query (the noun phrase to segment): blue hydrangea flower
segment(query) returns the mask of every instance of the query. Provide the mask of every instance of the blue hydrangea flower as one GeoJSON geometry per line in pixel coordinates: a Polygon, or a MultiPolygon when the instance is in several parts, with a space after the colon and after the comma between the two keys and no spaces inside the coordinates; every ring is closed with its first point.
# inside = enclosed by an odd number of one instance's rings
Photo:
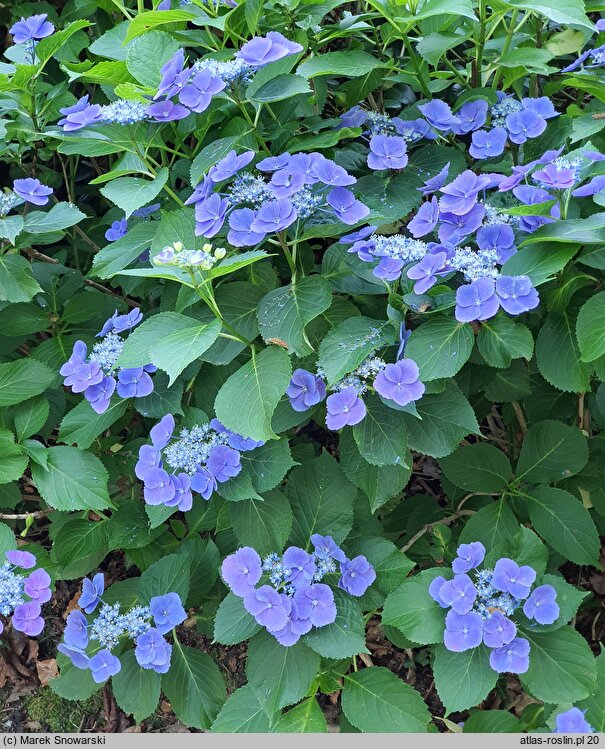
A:
{"type": "Polygon", "coordinates": [[[5,556],[10,564],[23,569],[32,569],[36,564],[36,557],[30,552],[18,550],[10,550],[5,552],[5,556]]]}
{"type": "Polygon", "coordinates": [[[290,599],[285,594],[281,594],[269,585],[263,585],[259,588],[246,593],[243,600],[245,609],[254,617],[257,622],[263,626],[270,632],[276,632],[283,629],[286,626],[291,607],[290,599]]]}
{"type": "Polygon", "coordinates": [[[314,547],[314,553],[317,559],[333,559],[339,562],[344,563],[346,560],[346,556],[331,536],[323,536],[319,534],[312,534],[310,540],[314,547]]]}
{"type": "Polygon", "coordinates": [[[537,137],[545,131],[547,124],[546,120],[530,108],[519,112],[514,112],[508,115],[505,121],[509,136],[511,141],[516,144],[524,144],[528,139],[537,137]]]}
{"type": "Polygon", "coordinates": [[[487,175],[476,175],[469,170],[467,170],[456,177],[451,183],[440,188],[440,192],[443,194],[439,201],[439,207],[441,211],[452,213],[456,215],[463,215],[468,213],[477,202],[479,192],[483,191],[489,184],[490,180],[487,175]]]}
{"type": "Polygon", "coordinates": [[[162,101],[158,101],[148,106],[145,113],[158,122],[170,122],[183,119],[190,114],[190,110],[180,104],[175,103],[168,99],[162,101]]]}
{"type": "Polygon", "coordinates": [[[439,219],[439,207],[437,199],[434,196],[430,201],[422,204],[414,217],[408,224],[407,228],[414,238],[418,238],[426,235],[433,231],[436,226],[439,219]]]}
{"type": "Polygon", "coordinates": [[[556,602],[557,592],[553,586],[546,584],[535,588],[525,602],[523,606],[523,612],[529,619],[534,619],[540,624],[546,625],[554,623],[558,619],[560,612],[559,606],[556,602]]]}
{"type": "Polygon", "coordinates": [[[490,654],[489,662],[492,669],[500,673],[508,672],[518,674],[523,674],[528,670],[529,666],[530,643],[526,640],[522,638],[515,638],[510,643],[499,648],[493,649],[490,654]]]}
{"type": "Polygon", "coordinates": [[[475,601],[478,593],[477,589],[468,575],[464,574],[455,575],[453,580],[446,581],[440,588],[438,594],[441,600],[453,609],[458,615],[466,614],[472,610],[475,601]]]}
{"type": "MultiPolygon", "coordinates": [[[[344,187],[349,186],[355,183],[356,179],[343,168],[331,160],[324,157],[320,154],[309,154],[310,163],[309,167],[312,177],[324,184],[333,187],[344,187]]],[[[296,157],[292,157],[290,164],[291,168],[298,168],[296,157]]]]}
{"type": "Polygon", "coordinates": [[[498,590],[509,593],[519,599],[525,599],[529,596],[530,589],[536,578],[536,571],[527,565],[521,566],[509,558],[501,558],[496,563],[493,574],[492,583],[498,590]]]}
{"type": "Polygon", "coordinates": [[[242,60],[247,64],[255,68],[258,68],[281,59],[287,56],[298,53],[303,51],[303,47],[299,44],[291,41],[278,32],[270,32],[264,37],[255,37],[244,44],[240,50],[236,53],[236,57],[242,60]]]}
{"type": "Polygon", "coordinates": [[[126,236],[128,228],[128,224],[126,218],[112,222],[110,227],[105,233],[105,238],[111,242],[116,241],[126,236]]]}
{"type": "Polygon", "coordinates": [[[103,649],[89,659],[88,664],[93,680],[97,683],[102,683],[111,677],[117,674],[121,669],[121,664],[118,658],[111,653],[109,649],[103,649]]]}
{"type": "Polygon", "coordinates": [[[446,582],[446,578],[442,576],[436,576],[431,582],[428,590],[429,594],[434,601],[438,603],[440,607],[445,608],[449,608],[450,604],[445,602],[440,595],[440,591],[443,586],[446,582]]]}
{"type": "Polygon", "coordinates": [[[494,648],[498,648],[508,644],[516,637],[517,632],[517,628],[513,621],[504,616],[499,610],[495,610],[485,621],[483,627],[483,642],[489,647],[494,648]]]}
{"type": "Polygon", "coordinates": [[[585,714],[586,710],[583,711],[576,707],[572,708],[556,716],[556,727],[553,733],[594,733],[594,728],[585,720],[585,714]]]}
{"type": "Polygon", "coordinates": [[[238,475],[241,470],[240,456],[239,452],[225,445],[216,445],[211,448],[208,458],[206,466],[219,483],[226,481],[230,478],[238,475]]]}
{"type": "Polygon", "coordinates": [[[487,119],[488,107],[488,101],[481,99],[478,99],[464,103],[458,112],[456,116],[460,122],[454,122],[451,127],[452,132],[458,135],[463,135],[476,130],[484,125],[487,119]]]}
{"type": "Polygon", "coordinates": [[[430,252],[420,262],[408,269],[407,274],[408,278],[415,280],[414,289],[414,293],[419,294],[424,294],[437,283],[439,275],[446,271],[446,265],[448,257],[446,252],[430,252]]]}
{"type": "Polygon", "coordinates": [[[250,592],[258,582],[262,575],[262,565],[260,557],[255,550],[250,547],[244,547],[239,549],[233,554],[226,557],[222,563],[221,572],[224,581],[235,594],[241,597],[250,592]]]}
{"type": "Polygon", "coordinates": [[[457,126],[461,125],[461,120],[451,112],[449,105],[441,100],[435,99],[426,104],[418,106],[419,110],[432,127],[445,133],[450,132],[453,126],[457,126]]]}
{"type": "Polygon", "coordinates": [[[161,78],[158,90],[154,96],[154,99],[169,98],[179,93],[183,88],[191,75],[191,70],[183,70],[184,64],[184,49],[181,48],[160,68],[161,78]]]}
{"type": "Polygon", "coordinates": [[[510,314],[517,315],[535,309],[539,303],[539,296],[537,291],[533,286],[528,276],[500,276],[496,281],[495,290],[501,307],[510,314]]]}
{"type": "Polygon", "coordinates": [[[326,405],[327,410],[326,423],[329,430],[337,430],[342,428],[347,425],[353,426],[363,420],[367,412],[364,402],[359,396],[357,389],[353,386],[349,386],[338,392],[334,393],[327,398],[326,405]]]}
{"type": "Polygon", "coordinates": [[[392,364],[387,364],[377,375],[374,381],[374,390],[387,399],[392,400],[400,406],[404,406],[421,398],[425,391],[425,386],[419,379],[419,369],[416,363],[410,359],[404,359],[392,364]]]}
{"type": "MultiPolygon", "coordinates": [[[[49,600],[51,596],[50,590],[51,578],[42,568],[35,569],[28,576],[21,574],[18,570],[32,569],[36,564],[36,558],[29,552],[14,550],[5,551],[6,562],[0,564],[0,617],[12,618],[13,628],[27,635],[34,636],[39,635],[44,627],[44,620],[41,615],[41,605],[49,600]]],[[[0,634],[5,626],[0,619],[0,634]]]]}
{"type": "Polygon", "coordinates": [[[98,104],[90,105],[88,95],[85,95],[73,105],[58,110],[64,117],[58,121],[58,125],[62,127],[65,132],[74,132],[90,125],[102,122],[103,118],[102,108],[98,104]]]}
{"type": "Polygon", "coordinates": [[[301,548],[292,546],[287,549],[283,555],[282,562],[287,570],[285,577],[285,581],[293,583],[296,589],[300,590],[310,585],[314,578],[316,570],[315,563],[313,556],[301,548]]]}
{"type": "Polygon", "coordinates": [[[16,606],[12,616],[12,624],[14,629],[23,633],[29,636],[36,636],[40,634],[44,627],[44,619],[40,616],[41,612],[41,604],[37,601],[29,601],[16,606]]]}
{"type": "Polygon", "coordinates": [[[343,187],[334,187],[327,196],[327,202],[333,210],[338,219],[344,223],[351,225],[357,224],[365,218],[370,212],[369,208],[363,203],[355,198],[354,194],[349,190],[343,187]]]}
{"type": "Polygon", "coordinates": [[[358,597],[362,596],[374,581],[376,578],[376,572],[365,556],[359,555],[354,558],[340,563],[341,576],[337,586],[352,595],[358,597]]]}
{"type": "Polygon", "coordinates": [[[38,179],[31,178],[15,179],[13,186],[13,191],[21,198],[25,201],[34,205],[39,206],[46,205],[49,201],[49,196],[53,193],[53,189],[42,184],[38,179]]]}
{"type": "Polygon", "coordinates": [[[24,581],[23,585],[24,593],[34,600],[41,604],[50,600],[51,596],[50,586],[51,584],[51,578],[44,569],[40,568],[31,573],[24,581]]]}
{"type": "Polygon", "coordinates": [[[161,674],[167,673],[170,667],[172,647],[156,628],[151,628],[137,637],[135,651],[135,657],[139,665],[145,669],[149,669],[161,674]]]}
{"type": "Polygon", "coordinates": [[[457,556],[452,565],[452,569],[455,574],[459,574],[466,573],[480,565],[484,560],[486,552],[485,548],[481,542],[473,542],[469,544],[461,544],[457,550],[457,556]]]}
{"type": "Polygon", "coordinates": [[[195,205],[195,233],[197,237],[201,235],[207,238],[211,238],[219,232],[223,225],[229,205],[228,198],[221,198],[219,194],[214,194],[195,205]]]}
{"type": "Polygon", "coordinates": [[[303,589],[297,589],[294,599],[297,609],[297,614],[298,618],[309,621],[312,626],[317,627],[322,627],[335,622],[337,612],[333,593],[329,586],[321,583],[315,583],[303,589]]]}
{"type": "Polygon", "coordinates": [[[261,233],[268,234],[282,231],[295,222],[297,218],[297,213],[295,207],[289,199],[284,198],[265,203],[257,212],[251,224],[251,230],[256,233],[261,233]]]}
{"type": "Polygon", "coordinates": [[[437,192],[445,183],[449,174],[450,162],[447,162],[444,166],[435,176],[426,180],[421,188],[416,188],[421,191],[423,195],[431,194],[437,192]]]}
{"type": "Polygon", "coordinates": [[[483,633],[483,619],[478,613],[470,612],[463,614],[456,613],[454,610],[450,610],[446,616],[444,636],[444,643],[447,649],[453,652],[462,652],[476,647],[481,644],[483,633]]]}
{"type": "Polygon", "coordinates": [[[87,646],[89,641],[88,630],[88,623],[85,616],[79,611],[76,610],[69,613],[66,620],[66,626],[64,630],[63,637],[65,644],[83,651],[87,646]]]}
{"type": "Polygon", "coordinates": [[[458,288],[456,292],[456,300],[455,317],[460,322],[471,322],[477,320],[482,320],[491,318],[497,313],[499,306],[499,300],[495,292],[495,284],[493,278],[479,278],[471,283],[458,288]]]}
{"type": "Polygon", "coordinates": [[[475,130],[472,135],[472,142],[469,148],[469,152],[472,157],[480,160],[498,156],[500,156],[504,151],[508,136],[506,129],[502,127],[496,127],[489,130],[475,130]]]}
{"type": "Polygon", "coordinates": [[[238,155],[235,150],[232,150],[209,170],[208,177],[216,184],[220,183],[229,179],[238,173],[254,159],[255,152],[250,150],[238,155]]]}
{"type": "Polygon", "coordinates": [[[54,25],[47,20],[47,13],[30,16],[28,19],[23,17],[8,30],[13,37],[14,44],[22,44],[29,41],[38,41],[53,34],[55,30],[54,25]]]}
{"type": "Polygon", "coordinates": [[[370,139],[370,152],[367,159],[368,166],[374,170],[379,170],[390,169],[397,170],[402,169],[408,164],[407,145],[405,139],[397,136],[380,135],[376,135],[370,139]]]}
{"type": "Polygon", "coordinates": [[[104,577],[103,573],[97,573],[91,581],[87,578],[83,579],[82,593],[78,602],[79,606],[88,614],[94,612],[100,601],[104,591],[104,577]]]}
{"type": "Polygon", "coordinates": [[[181,599],[177,593],[172,592],[165,595],[151,598],[150,603],[150,609],[158,632],[163,635],[168,632],[186,619],[187,615],[182,605],[181,599]]]}

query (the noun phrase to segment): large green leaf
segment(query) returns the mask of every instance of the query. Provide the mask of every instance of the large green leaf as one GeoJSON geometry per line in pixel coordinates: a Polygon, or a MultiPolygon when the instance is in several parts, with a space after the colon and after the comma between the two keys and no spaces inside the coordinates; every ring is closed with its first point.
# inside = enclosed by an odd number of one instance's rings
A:
{"type": "Polygon", "coordinates": [[[273,490],[264,496],[263,501],[251,499],[246,501],[230,503],[230,515],[235,534],[239,542],[245,546],[252,546],[259,554],[264,555],[282,549],[289,535],[292,525],[292,511],[288,502],[282,493],[277,490],[273,490]]]}
{"type": "Polygon", "coordinates": [[[216,417],[228,428],[247,437],[257,440],[269,440],[277,437],[271,427],[271,419],[276,408],[290,381],[292,370],[287,352],[278,346],[270,346],[258,354],[254,354],[248,362],[228,378],[217,394],[215,402],[216,417]]]}
{"type": "Polygon", "coordinates": [[[325,452],[320,457],[304,461],[302,465],[292,469],[286,489],[286,493],[293,512],[293,524],[290,542],[303,548],[309,548],[311,535],[318,533],[332,536],[338,544],[348,535],[353,523],[353,504],[355,490],[336,461],[325,452]]]}
{"type": "Polygon", "coordinates": [[[481,541],[488,550],[497,544],[513,540],[519,529],[518,521],[507,502],[503,499],[499,499],[483,507],[468,519],[463,528],[459,539],[461,543],[470,543],[474,541],[481,541]]]}
{"type": "Polygon", "coordinates": [[[52,507],[62,511],[87,510],[85,509],[99,510],[112,506],[107,489],[108,477],[107,470],[96,456],[73,447],[57,446],[47,449],[47,471],[36,464],[31,465],[32,478],[42,497],[52,507]]]}
{"type": "Polygon", "coordinates": [[[214,638],[219,642],[226,645],[234,645],[248,639],[258,632],[262,628],[244,608],[242,599],[230,592],[222,601],[217,612],[214,625],[214,638]]]}
{"type": "Polygon", "coordinates": [[[259,301],[257,314],[261,334],[266,341],[277,338],[285,342],[290,350],[299,356],[306,356],[312,352],[313,348],[306,336],[305,329],[306,325],[330,307],[332,299],[331,288],[326,279],[318,275],[313,275],[271,291],[259,301]]]}
{"type": "Polygon", "coordinates": [[[353,434],[359,450],[362,455],[370,464],[379,466],[390,465],[401,465],[407,468],[406,461],[408,455],[407,446],[407,434],[403,414],[385,405],[378,396],[369,396],[365,401],[367,412],[366,417],[358,424],[353,427],[353,434]]]}
{"type": "Polygon", "coordinates": [[[26,438],[36,434],[44,425],[48,418],[50,410],[50,403],[44,396],[40,395],[21,403],[15,408],[14,415],[14,421],[16,437],[19,442],[26,438]]]}
{"type": "Polygon", "coordinates": [[[132,714],[138,723],[153,713],[159,703],[161,678],[159,674],[150,669],[143,669],[137,662],[134,655],[134,650],[130,650],[120,656],[121,666],[121,671],[112,678],[112,689],[119,707],[127,714],[132,714]]]}
{"type": "Polygon", "coordinates": [[[421,644],[429,644],[441,642],[443,637],[445,612],[430,596],[428,592],[430,583],[437,577],[442,576],[448,579],[452,577],[451,569],[447,568],[433,568],[423,571],[404,581],[386,597],[382,618],[382,624],[393,626],[400,630],[408,639],[421,644]]]}
{"type": "Polygon", "coordinates": [[[518,358],[530,359],[533,351],[533,337],[528,328],[521,324],[515,322],[509,317],[503,314],[499,314],[494,318],[482,322],[477,339],[478,350],[489,365],[498,368],[506,368],[510,366],[512,360],[518,358]]]}
{"type": "Polygon", "coordinates": [[[590,388],[590,378],[592,367],[581,361],[581,356],[576,337],[575,328],[575,321],[565,311],[562,315],[552,311],[547,316],[536,340],[536,359],[540,373],[550,384],[563,391],[580,392],[587,392],[590,388]]]}
{"type": "Polygon", "coordinates": [[[581,502],[568,492],[557,488],[543,486],[528,488],[524,494],[532,523],[538,533],[563,556],[576,564],[597,565],[600,546],[598,533],[592,518],[581,502]]]}
{"type": "Polygon", "coordinates": [[[129,72],[142,85],[157,89],[161,79],[161,67],[178,51],[178,44],[175,39],[168,34],[161,31],[152,30],[134,40],[129,47],[126,58],[126,64],[129,72]]]}
{"type": "Polygon", "coordinates": [[[548,242],[540,242],[522,248],[510,258],[502,267],[502,273],[509,275],[527,275],[535,286],[545,283],[564,267],[577,251],[578,245],[554,245],[548,242]]]}
{"type": "Polygon", "coordinates": [[[263,630],[250,640],[246,665],[246,672],[249,684],[256,690],[265,708],[269,713],[297,702],[305,696],[316,674],[320,661],[320,656],[301,641],[289,647],[281,646],[274,636],[263,630]]]}
{"type": "Polygon", "coordinates": [[[342,695],[342,708],[349,721],[364,732],[387,733],[421,733],[427,731],[430,715],[420,693],[400,679],[391,671],[383,667],[365,668],[356,673],[346,675],[342,695]]]}
{"type": "Polygon", "coordinates": [[[244,733],[248,734],[259,733],[266,733],[270,730],[272,721],[256,691],[249,685],[241,687],[231,694],[221,710],[211,728],[212,732],[221,733],[244,733]]]}
{"type": "Polygon", "coordinates": [[[483,645],[463,652],[451,652],[441,644],[436,647],[433,668],[435,686],[448,714],[472,707],[483,701],[494,687],[498,678],[498,673],[492,669],[489,663],[489,649],[483,645]]]}
{"type": "Polygon", "coordinates": [[[593,691],[595,685],[597,669],[595,659],[587,643],[581,635],[570,627],[563,627],[557,630],[546,632],[535,631],[523,633],[530,645],[529,670],[519,677],[525,689],[533,696],[546,702],[557,703],[571,703],[588,697],[593,691]]]}
{"type": "Polygon", "coordinates": [[[188,365],[199,358],[217,339],[221,330],[221,324],[217,319],[207,324],[197,324],[188,327],[172,328],[170,333],[150,347],[151,361],[169,375],[169,387],[188,365]]]}
{"type": "Polygon", "coordinates": [[[463,733],[519,733],[521,730],[521,725],[519,719],[509,712],[502,710],[492,709],[494,710],[479,710],[471,714],[464,724],[463,733]]]}
{"type": "Polygon", "coordinates": [[[105,246],[94,256],[91,274],[101,278],[110,278],[120,272],[139,257],[145,250],[149,248],[154,237],[157,227],[151,222],[143,222],[135,226],[123,237],[105,246]]]}
{"type": "Polygon", "coordinates": [[[576,704],[579,709],[586,711],[585,716],[586,719],[596,732],[605,732],[605,652],[602,652],[596,659],[597,673],[597,678],[595,687],[592,691],[591,696],[576,704]]]}
{"type": "Polygon", "coordinates": [[[284,714],[278,721],[272,731],[278,733],[325,733],[328,729],[326,719],[315,697],[309,697],[284,714]]]}
{"type": "Polygon", "coordinates": [[[139,597],[142,603],[148,604],[152,597],[174,592],[178,594],[182,601],[186,601],[189,591],[190,569],[190,562],[186,555],[180,554],[172,554],[164,556],[145,570],[139,580],[139,597]]]}
{"type": "Polygon", "coordinates": [[[162,167],[151,180],[144,179],[137,177],[119,177],[100,188],[100,192],[109,200],[123,210],[127,219],[134,211],[144,206],[155,198],[165,185],[169,175],[168,169],[162,167]]]}
{"type": "Polygon", "coordinates": [[[268,103],[281,101],[298,95],[310,93],[311,89],[307,80],[300,75],[282,74],[268,81],[255,90],[249,98],[253,101],[261,103],[268,103]]]}
{"type": "Polygon", "coordinates": [[[24,358],[12,362],[0,363],[0,407],[17,404],[41,393],[57,378],[57,373],[44,364],[32,358],[24,358]]]}
{"type": "Polygon", "coordinates": [[[425,395],[417,404],[419,419],[409,414],[404,414],[409,437],[409,445],[414,450],[438,458],[444,457],[452,452],[463,438],[472,433],[479,434],[479,428],[474,411],[454,381],[448,381],[443,392],[425,395]]]}
{"type": "Polygon", "coordinates": [[[329,52],[325,54],[315,56],[303,62],[298,66],[297,73],[301,76],[308,78],[327,75],[336,75],[350,77],[356,77],[365,75],[378,68],[386,66],[378,59],[360,50],[348,50],[346,51],[329,52]]]}
{"type": "Polygon", "coordinates": [[[195,19],[197,15],[183,10],[178,9],[174,10],[148,11],[139,13],[130,21],[124,42],[126,43],[133,39],[150,31],[158,26],[195,19]]]}
{"type": "Polygon", "coordinates": [[[566,26],[581,26],[593,32],[593,26],[590,20],[586,17],[585,12],[584,3],[580,0],[550,0],[547,4],[538,0],[506,0],[506,5],[523,10],[524,12],[533,11],[556,24],[560,24],[566,26]]]}
{"type": "Polygon", "coordinates": [[[20,479],[28,463],[28,457],[24,453],[21,446],[15,443],[15,435],[9,430],[0,428],[0,455],[2,456],[0,462],[0,484],[5,484],[20,479]]]}
{"type": "Polygon", "coordinates": [[[63,579],[70,579],[79,578],[87,574],[97,567],[110,550],[108,530],[108,522],[95,522],[80,518],[74,518],[60,526],[53,540],[53,546],[51,552],[51,559],[56,565],[57,577],[63,579]]]}
{"type": "Polygon", "coordinates": [[[59,432],[59,440],[67,444],[73,444],[83,449],[89,448],[98,436],[109,429],[126,411],[128,404],[127,399],[114,398],[105,412],[101,414],[95,414],[87,400],[81,400],[61,421],[59,432]]]}
{"type": "Polygon", "coordinates": [[[374,320],[366,317],[359,316],[348,319],[333,328],[324,338],[319,349],[319,362],[330,385],[355,369],[370,353],[379,348],[395,341],[395,330],[390,322],[374,320]]]}
{"type": "Polygon", "coordinates": [[[30,233],[41,234],[63,230],[77,224],[87,216],[74,205],[66,202],[59,202],[52,207],[48,212],[38,211],[33,211],[27,215],[24,221],[24,230],[30,233]]]}
{"type": "Polygon", "coordinates": [[[42,289],[33,277],[30,264],[25,258],[18,255],[5,255],[0,256],[0,301],[17,302],[26,302],[32,299],[35,294],[42,292],[42,289]]]}
{"type": "MultiPolygon", "coordinates": [[[[568,243],[584,245],[602,245],[605,240],[605,213],[595,213],[587,218],[581,219],[560,220],[544,225],[531,234],[522,243],[526,245],[543,241],[568,243]]],[[[522,0],[523,6],[527,8],[526,0],[522,0]]]]}
{"type": "Polygon", "coordinates": [[[216,718],[226,698],[225,684],[217,666],[210,656],[190,647],[183,646],[177,640],[173,646],[170,671],[162,677],[162,691],[166,694],[177,717],[187,725],[201,729],[208,729],[216,718]]]}
{"type": "Polygon", "coordinates": [[[471,355],[475,338],[472,327],[466,323],[458,323],[452,316],[433,318],[413,331],[406,347],[406,358],[412,359],[418,364],[421,381],[428,381],[441,378],[452,377],[459,371],[471,355]]]}
{"type": "Polygon", "coordinates": [[[505,486],[512,476],[512,469],[509,459],[502,451],[491,445],[484,443],[476,443],[469,446],[460,446],[450,455],[439,460],[439,464],[447,478],[457,486],[468,491],[496,493],[505,486]]]}
{"type": "Polygon", "coordinates": [[[580,309],[576,322],[576,333],[581,354],[582,361],[590,363],[605,353],[605,292],[601,292],[590,298],[580,309]]]}
{"type": "Polygon", "coordinates": [[[586,438],[578,429],[554,420],[545,420],[533,424],[526,433],[516,469],[516,479],[529,483],[544,483],[561,480],[580,472],[588,460],[588,446],[586,438]]]}

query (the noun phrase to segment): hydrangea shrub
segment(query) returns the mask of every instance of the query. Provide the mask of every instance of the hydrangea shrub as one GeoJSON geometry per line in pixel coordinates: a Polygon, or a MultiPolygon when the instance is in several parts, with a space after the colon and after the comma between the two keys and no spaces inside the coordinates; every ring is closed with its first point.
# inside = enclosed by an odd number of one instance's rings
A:
{"type": "Polygon", "coordinates": [[[576,0],[510,2],[317,4],[283,0],[70,2],[14,3],[0,10],[9,43],[0,62],[2,191],[0,203],[0,654],[21,638],[39,638],[42,655],[57,658],[59,674],[48,687],[66,699],[83,699],[109,684],[119,708],[139,724],[154,713],[163,694],[184,725],[213,732],[325,732],[334,721],[341,732],[597,732],[605,730],[602,598],[605,509],[602,474],[605,415],[605,111],[605,23],[596,5],[576,0]],[[221,665],[232,652],[245,656],[245,674],[226,680],[221,665]],[[72,593],[68,609],[57,613],[56,585],[72,593]]]}

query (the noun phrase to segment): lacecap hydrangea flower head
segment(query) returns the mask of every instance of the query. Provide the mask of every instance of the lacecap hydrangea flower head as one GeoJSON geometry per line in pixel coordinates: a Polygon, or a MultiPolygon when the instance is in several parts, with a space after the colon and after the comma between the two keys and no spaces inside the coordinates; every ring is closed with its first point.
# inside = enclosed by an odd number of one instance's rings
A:
{"type": "Polygon", "coordinates": [[[313,628],[327,626],[335,621],[337,611],[332,588],[322,580],[333,578],[339,588],[354,596],[362,596],[376,578],[375,570],[363,554],[349,560],[343,551],[331,537],[315,534],[310,538],[315,550],[311,553],[299,547],[291,546],[281,556],[276,553],[270,554],[263,560],[252,547],[244,547],[224,559],[221,570],[223,579],[234,594],[242,598],[246,611],[284,646],[292,646],[313,628]],[[337,567],[340,572],[338,581],[337,567]]]}
{"type": "Polygon", "coordinates": [[[447,649],[454,652],[462,652],[484,644],[491,649],[489,660],[490,666],[497,672],[525,673],[529,669],[530,642],[518,635],[518,624],[515,620],[515,614],[520,610],[535,626],[552,624],[559,616],[560,610],[556,601],[557,595],[555,588],[547,584],[534,587],[537,573],[531,566],[517,564],[514,560],[505,557],[498,559],[493,568],[478,570],[485,558],[486,550],[480,542],[459,545],[456,559],[452,562],[453,579],[447,580],[441,576],[435,578],[430,584],[428,593],[442,608],[449,609],[445,619],[444,644],[447,649]]]}
{"type": "Polygon", "coordinates": [[[175,421],[173,415],[167,414],[150,431],[152,444],[141,446],[135,470],[136,476],[144,482],[144,497],[147,504],[174,507],[182,511],[191,509],[193,500],[192,491],[197,492],[207,501],[220,484],[238,475],[241,470],[240,453],[252,450],[264,444],[232,432],[216,419],[189,429],[182,429],[178,436],[174,438],[175,421]]]}
{"type": "Polygon", "coordinates": [[[41,568],[33,569],[37,563],[35,556],[28,551],[12,550],[5,553],[6,560],[0,566],[0,635],[3,631],[6,623],[11,622],[14,629],[30,636],[38,636],[44,628],[44,620],[41,615],[41,605],[51,599],[50,587],[51,579],[47,572],[41,568]],[[21,570],[33,570],[28,574],[24,574],[21,570]]]}
{"type": "Polygon", "coordinates": [[[96,683],[102,683],[122,670],[120,660],[112,651],[121,643],[130,641],[135,643],[134,653],[137,663],[144,669],[152,670],[158,673],[166,673],[170,667],[172,646],[164,636],[185,620],[186,614],[179,596],[173,592],[151,598],[148,606],[137,604],[123,613],[121,603],[107,604],[102,599],[105,590],[103,573],[99,573],[91,579],[84,579],[79,604],[81,610],[73,611],[68,615],[62,641],[57,648],[79,669],[88,669],[96,683]],[[94,613],[99,607],[99,612],[95,618],[84,616],[94,613]]]}
{"type": "Polygon", "coordinates": [[[96,343],[88,355],[86,343],[79,340],[75,342],[71,357],[58,371],[64,378],[64,385],[76,393],[82,393],[95,412],[100,414],[107,410],[112,396],[116,391],[121,398],[142,397],[148,396],[153,390],[153,382],[150,376],[157,368],[151,363],[142,367],[130,368],[119,367],[117,363],[125,341],[122,334],[130,330],[140,323],[143,317],[139,309],[135,308],[125,315],[118,315],[117,311],[105,323],[102,329],[97,335],[101,340],[96,343]]]}

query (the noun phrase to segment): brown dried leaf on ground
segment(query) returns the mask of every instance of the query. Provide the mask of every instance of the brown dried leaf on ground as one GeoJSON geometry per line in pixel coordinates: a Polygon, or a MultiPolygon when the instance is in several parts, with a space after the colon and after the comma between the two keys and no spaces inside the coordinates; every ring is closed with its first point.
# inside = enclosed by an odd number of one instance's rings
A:
{"type": "Polygon", "coordinates": [[[56,659],[52,658],[50,659],[42,660],[36,662],[36,671],[42,687],[48,686],[50,681],[58,676],[58,668],[56,659]]]}

